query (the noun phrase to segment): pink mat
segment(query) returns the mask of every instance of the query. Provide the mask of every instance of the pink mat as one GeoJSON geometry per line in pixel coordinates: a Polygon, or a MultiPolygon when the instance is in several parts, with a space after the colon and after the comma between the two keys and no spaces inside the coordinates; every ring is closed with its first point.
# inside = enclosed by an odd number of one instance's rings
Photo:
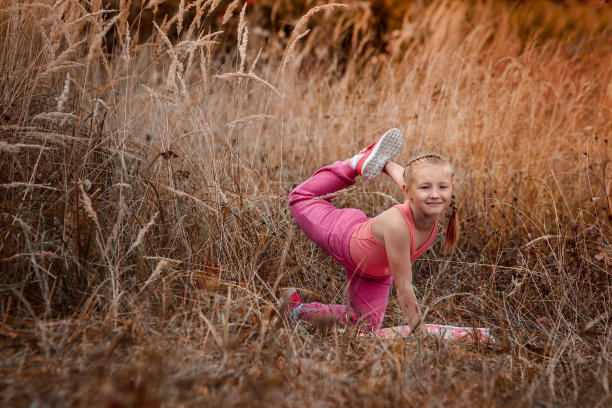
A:
{"type": "MultiPolygon", "coordinates": [[[[444,325],[426,324],[427,332],[432,334],[436,334],[446,339],[460,339],[466,336],[474,337],[483,342],[495,342],[494,338],[491,336],[490,329],[486,328],[479,328],[463,327],[444,325]]],[[[373,335],[377,337],[385,339],[399,337],[405,337],[410,334],[410,330],[409,326],[397,326],[395,327],[379,329],[372,332],[366,332],[362,333],[362,336],[369,335],[373,335]]]]}

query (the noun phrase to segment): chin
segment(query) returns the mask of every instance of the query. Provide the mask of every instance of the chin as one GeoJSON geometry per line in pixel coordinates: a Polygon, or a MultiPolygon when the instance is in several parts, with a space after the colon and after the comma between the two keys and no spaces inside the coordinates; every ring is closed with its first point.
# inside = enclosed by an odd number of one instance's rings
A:
{"type": "Polygon", "coordinates": [[[432,216],[440,216],[443,214],[444,214],[448,207],[444,206],[440,206],[439,208],[430,208],[429,211],[425,211],[425,214],[432,216]]]}
{"type": "Polygon", "coordinates": [[[429,209],[425,209],[427,210],[423,210],[420,212],[427,216],[431,217],[432,216],[438,216],[442,214],[443,212],[438,211],[429,209]]]}

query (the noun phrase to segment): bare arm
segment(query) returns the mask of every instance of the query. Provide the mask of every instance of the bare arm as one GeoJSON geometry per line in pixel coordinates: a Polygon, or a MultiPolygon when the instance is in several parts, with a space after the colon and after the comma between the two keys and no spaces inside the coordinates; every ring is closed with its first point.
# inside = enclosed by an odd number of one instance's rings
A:
{"type": "Polygon", "coordinates": [[[384,238],[387,254],[400,304],[404,316],[408,324],[412,330],[418,329],[422,316],[412,283],[412,272],[410,254],[410,233],[408,227],[405,223],[399,223],[389,221],[385,227],[384,234],[384,238]]]}
{"type": "Polygon", "coordinates": [[[394,183],[400,187],[400,190],[404,183],[403,175],[404,171],[404,167],[390,160],[385,163],[385,165],[382,171],[386,174],[392,179],[394,183]]]}

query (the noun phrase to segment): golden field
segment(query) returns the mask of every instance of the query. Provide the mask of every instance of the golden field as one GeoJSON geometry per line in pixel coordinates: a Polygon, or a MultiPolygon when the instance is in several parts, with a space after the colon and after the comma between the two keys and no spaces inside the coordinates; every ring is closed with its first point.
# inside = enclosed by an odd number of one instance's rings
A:
{"type": "MultiPolygon", "coordinates": [[[[1,406],[106,406],[111,407],[224,406],[609,406],[612,402],[611,267],[612,181],[610,136],[612,132],[612,6],[605,2],[405,1],[347,1],[339,3],[276,0],[244,1],[32,1],[0,0],[0,391],[1,406]],[[400,128],[407,138],[400,162],[423,150],[445,154],[456,167],[461,236],[456,252],[446,254],[438,241],[414,266],[417,294],[429,323],[493,328],[495,344],[450,341],[422,335],[392,340],[359,337],[354,329],[342,333],[275,317],[280,287],[296,286],[306,301],[344,302],[344,272],[299,230],[286,206],[289,191],[323,165],[351,156],[391,126],[400,128]]],[[[389,181],[359,182],[334,198],[335,205],[358,207],[373,216],[402,198],[389,181]]],[[[393,290],[384,326],[405,324],[393,290]]]]}

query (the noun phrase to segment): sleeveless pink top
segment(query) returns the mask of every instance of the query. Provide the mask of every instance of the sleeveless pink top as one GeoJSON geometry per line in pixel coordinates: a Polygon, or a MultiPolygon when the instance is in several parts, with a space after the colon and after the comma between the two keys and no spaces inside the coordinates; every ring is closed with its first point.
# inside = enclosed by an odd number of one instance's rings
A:
{"type": "MultiPolygon", "coordinates": [[[[378,277],[390,275],[391,273],[385,245],[378,240],[374,235],[372,231],[373,218],[358,226],[353,234],[349,245],[350,255],[353,261],[363,274],[378,277]]],[[[415,245],[414,223],[411,210],[409,204],[403,204],[393,206],[400,210],[410,229],[410,259],[412,263],[429,248],[435,239],[438,227],[439,219],[437,219],[428,240],[419,248],[415,251],[414,245],[415,245]]]]}

